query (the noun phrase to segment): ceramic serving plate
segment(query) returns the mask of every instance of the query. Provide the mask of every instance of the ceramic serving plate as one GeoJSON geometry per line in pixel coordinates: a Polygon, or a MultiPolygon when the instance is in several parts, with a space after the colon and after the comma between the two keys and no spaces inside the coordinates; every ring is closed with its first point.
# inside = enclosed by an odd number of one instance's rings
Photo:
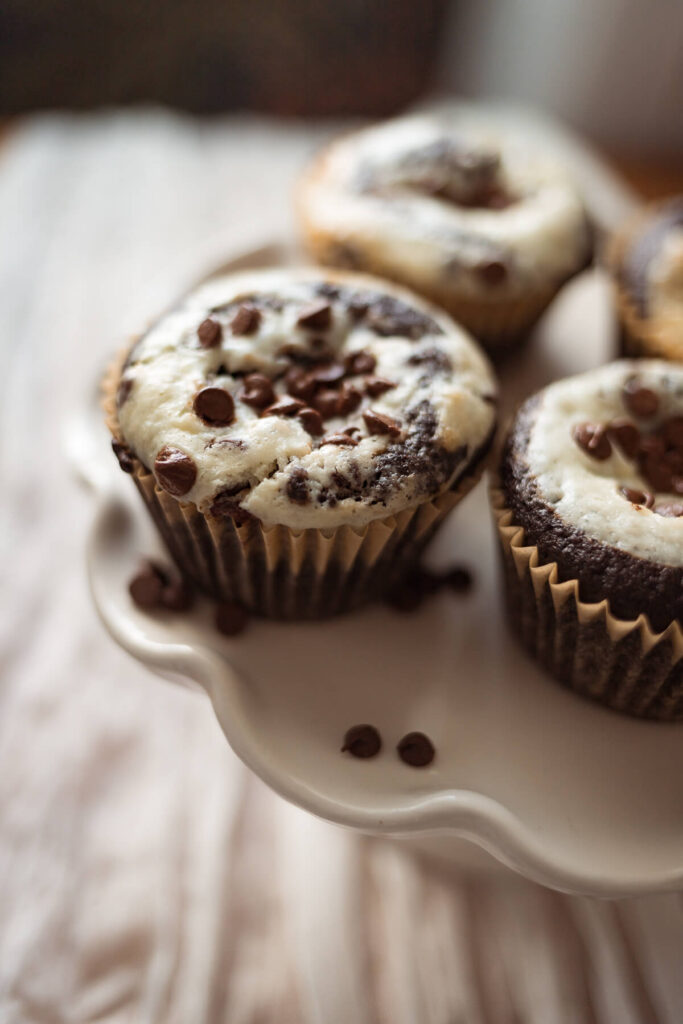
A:
{"type": "MultiPolygon", "coordinates": [[[[428,553],[428,562],[442,568],[466,564],[476,581],[469,595],[443,591],[410,616],[376,605],[332,622],[283,624],[255,620],[240,638],[226,639],[213,629],[211,605],[202,601],[188,615],[144,614],[133,606],[126,587],[142,556],[164,556],[131,481],[118,470],[95,398],[68,432],[73,465],[94,490],[96,510],[87,553],[92,594],[100,616],[116,642],[158,674],[184,681],[207,693],[229,743],[248,766],[280,795],[324,819],[365,832],[418,840],[446,856],[453,840],[467,838],[528,878],[567,891],[610,897],[683,888],[683,726],[634,721],[564,691],[530,660],[507,631],[502,611],[495,546],[484,481],[457,509],[428,553]],[[339,752],[346,728],[365,721],[376,725],[385,743],[378,758],[361,762],[339,752]],[[416,770],[400,762],[394,747],[404,734],[417,729],[430,735],[438,753],[431,767],[416,770]]],[[[500,373],[505,409],[549,380],[602,363],[613,356],[613,336],[607,283],[595,269],[570,284],[538,329],[529,348],[500,373]]],[[[624,210],[631,200],[593,159],[583,160],[601,212],[624,210]]],[[[255,266],[291,261],[289,249],[275,245],[242,256],[228,266],[255,266]]]]}

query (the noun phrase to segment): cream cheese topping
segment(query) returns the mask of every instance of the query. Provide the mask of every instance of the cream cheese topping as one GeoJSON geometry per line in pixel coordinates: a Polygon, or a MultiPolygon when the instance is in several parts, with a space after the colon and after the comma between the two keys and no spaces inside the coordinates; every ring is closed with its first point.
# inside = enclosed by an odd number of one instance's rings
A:
{"type": "MultiPolygon", "coordinates": [[[[425,487],[434,487],[433,497],[453,484],[476,451],[487,442],[494,424],[494,378],[485,358],[466,333],[444,315],[407,292],[366,276],[307,269],[262,271],[219,277],[202,286],[152,327],[133,348],[122,376],[129,390],[117,413],[124,440],[145,466],[153,470],[158,452],[169,445],[190,458],[197,470],[194,485],[181,497],[206,511],[220,494],[234,491],[240,508],[268,524],[282,524],[292,528],[358,526],[426,500],[425,487]],[[362,351],[375,357],[373,375],[388,379],[396,386],[373,398],[366,393],[355,411],[325,420],[324,436],[356,426],[356,446],[321,444],[296,416],[265,415],[240,400],[245,374],[257,372],[271,378],[277,399],[286,393],[284,375],[294,359],[314,356],[322,344],[327,355],[338,360],[362,351]],[[347,295],[393,297],[423,318],[419,338],[378,331],[348,308],[347,295]],[[193,409],[194,396],[208,384],[228,390],[234,402],[234,420],[220,428],[203,422],[193,409]],[[329,328],[315,330],[299,325],[298,316],[320,296],[320,286],[338,288],[342,295],[328,299],[333,311],[329,328]],[[260,321],[254,334],[235,335],[229,326],[243,299],[260,309],[260,321]],[[400,437],[371,433],[362,414],[370,409],[399,423],[400,437]],[[220,323],[223,337],[216,347],[204,348],[198,343],[197,328],[208,316],[220,323]],[[290,483],[294,471],[305,474],[307,499],[292,500],[290,483]]],[[[364,390],[364,375],[351,376],[348,383],[364,390]]]]}
{"type": "MultiPolygon", "coordinates": [[[[683,366],[658,360],[622,360],[589,372],[554,383],[542,391],[531,431],[527,452],[527,463],[536,483],[538,497],[553,508],[564,521],[594,539],[636,556],[669,566],[683,567],[683,517],[666,517],[626,499],[619,491],[622,486],[642,491],[651,489],[638,473],[635,463],[613,444],[609,459],[599,460],[590,456],[573,440],[571,428],[585,422],[601,424],[617,419],[630,419],[644,432],[655,429],[668,419],[683,416],[683,366]],[[622,397],[625,383],[632,377],[659,396],[659,409],[654,417],[639,420],[625,409],[622,397]]],[[[657,501],[683,502],[682,494],[658,493],[657,501]]]]}
{"type": "Polygon", "coordinates": [[[345,243],[371,253],[380,264],[409,274],[418,286],[449,282],[461,292],[491,299],[492,289],[476,270],[483,262],[505,260],[507,273],[504,281],[496,283],[496,292],[507,297],[532,287],[555,284],[574,273],[586,259],[590,245],[584,207],[579,194],[562,169],[506,131],[463,125],[445,115],[414,115],[351,134],[330,145],[307,177],[300,196],[303,213],[311,228],[343,239],[345,243]],[[484,158],[483,178],[514,200],[502,208],[459,204],[444,196],[442,191],[461,192],[466,203],[470,201],[471,176],[466,163],[450,168],[436,157],[430,170],[428,153],[443,141],[473,158],[475,179],[477,154],[484,158]],[[438,194],[426,192],[422,185],[430,176],[438,194]]]}

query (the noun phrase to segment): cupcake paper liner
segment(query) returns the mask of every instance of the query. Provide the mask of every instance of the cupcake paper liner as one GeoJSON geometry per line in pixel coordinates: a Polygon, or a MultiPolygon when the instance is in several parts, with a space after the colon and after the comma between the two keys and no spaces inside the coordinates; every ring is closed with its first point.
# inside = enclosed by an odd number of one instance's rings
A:
{"type": "Polygon", "coordinates": [[[499,539],[508,618],[525,647],[553,676],[570,689],[618,711],[638,717],[667,721],[683,720],[683,630],[676,620],[663,632],[654,633],[645,614],[634,620],[624,620],[612,614],[607,600],[590,603],[580,600],[578,579],[561,582],[556,562],[541,563],[538,547],[524,544],[524,529],[515,523],[513,511],[507,506],[504,493],[497,482],[491,489],[491,502],[499,539]]]}
{"type": "MultiPolygon", "coordinates": [[[[267,526],[255,519],[238,526],[230,517],[202,513],[193,503],[178,501],[159,487],[153,474],[134,456],[132,478],[170,553],[183,574],[215,600],[239,603],[253,612],[270,618],[297,619],[326,617],[349,610],[384,592],[418,557],[446,516],[478,481],[486,465],[483,458],[470,467],[454,489],[397,514],[374,520],[362,528],[344,526],[331,529],[305,529],[297,531],[281,525],[267,526]]],[[[114,397],[125,353],[112,364],[103,380],[103,407],[108,428],[115,440],[122,441],[114,397]]]]}

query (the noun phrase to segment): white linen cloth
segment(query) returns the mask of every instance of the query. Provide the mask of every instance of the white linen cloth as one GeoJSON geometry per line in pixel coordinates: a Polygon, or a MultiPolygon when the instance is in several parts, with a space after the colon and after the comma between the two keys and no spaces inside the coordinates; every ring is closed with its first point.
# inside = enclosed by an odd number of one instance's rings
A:
{"type": "Polygon", "coordinates": [[[84,540],[91,512],[88,496],[74,483],[60,443],[66,416],[82,402],[96,371],[125,338],[211,266],[240,248],[291,230],[290,193],[294,175],[326,129],[243,118],[201,123],[158,111],[80,117],[35,117],[10,130],[0,151],[0,335],[2,347],[2,614],[0,618],[0,1020],[3,1024],[88,1021],[196,1024],[591,1024],[678,1024],[683,1018],[683,906],[678,895],[613,903],[563,897],[501,872],[474,876],[435,870],[389,842],[366,839],[315,820],[271,795],[232,755],[205,699],[157,680],[115,646],[94,617],[84,578],[84,540]]]}

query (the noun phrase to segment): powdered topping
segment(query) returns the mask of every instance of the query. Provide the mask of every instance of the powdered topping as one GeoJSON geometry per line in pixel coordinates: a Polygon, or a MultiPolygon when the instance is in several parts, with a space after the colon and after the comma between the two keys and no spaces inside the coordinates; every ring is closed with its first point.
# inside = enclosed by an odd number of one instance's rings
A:
{"type": "Polygon", "coordinates": [[[216,279],[195,292],[137,343],[122,374],[131,392],[118,414],[125,441],[124,462],[132,451],[155,474],[158,484],[173,496],[245,523],[252,517],[297,528],[363,523],[405,508],[452,485],[491,433],[495,412],[489,400],[494,384],[486,361],[464,333],[447,318],[405,292],[359,276],[332,274],[321,279],[319,272],[267,271],[216,279]]]}

